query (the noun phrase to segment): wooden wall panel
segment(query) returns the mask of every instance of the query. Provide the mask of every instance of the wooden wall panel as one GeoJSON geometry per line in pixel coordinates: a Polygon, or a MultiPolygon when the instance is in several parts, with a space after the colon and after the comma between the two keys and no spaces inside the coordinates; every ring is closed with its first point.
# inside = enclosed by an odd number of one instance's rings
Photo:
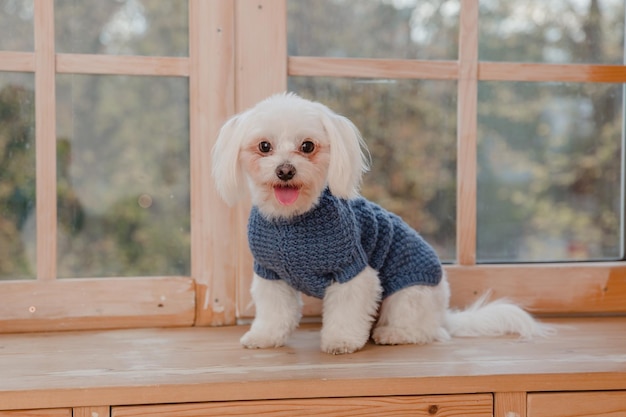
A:
{"type": "Polygon", "coordinates": [[[62,409],[37,409],[27,410],[5,411],[0,411],[0,417],[72,417],[72,410],[68,408],[62,409]]]}
{"type": "Polygon", "coordinates": [[[608,417],[610,416],[617,417],[626,415],[626,391],[609,391],[607,392],[582,392],[560,393],[533,393],[528,395],[528,417],[608,417]]]}
{"type": "Polygon", "coordinates": [[[503,392],[494,394],[494,417],[526,417],[526,392],[503,392]]]}
{"type": "Polygon", "coordinates": [[[383,397],[341,398],[259,401],[206,403],[202,404],[162,405],[129,407],[117,407],[113,409],[112,417],[146,417],[153,416],[182,417],[213,416],[261,416],[268,417],[291,416],[350,417],[348,416],[379,417],[409,415],[419,417],[430,417],[434,415],[452,417],[470,416],[477,417],[492,417],[492,397],[488,394],[474,394],[472,395],[383,397]]]}
{"type": "Polygon", "coordinates": [[[110,417],[110,407],[106,406],[95,407],[91,406],[92,407],[77,407],[73,409],[72,417],[110,417]]]}

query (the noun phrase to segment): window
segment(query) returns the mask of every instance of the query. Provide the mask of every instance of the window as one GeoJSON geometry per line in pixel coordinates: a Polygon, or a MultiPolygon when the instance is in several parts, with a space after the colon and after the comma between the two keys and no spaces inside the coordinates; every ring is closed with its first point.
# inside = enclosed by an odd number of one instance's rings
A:
{"type": "MultiPolygon", "coordinates": [[[[206,162],[212,140],[224,119],[235,112],[232,59],[234,5],[193,0],[80,2],[71,0],[0,1],[2,32],[0,48],[0,135],[3,157],[0,167],[2,224],[0,270],[0,330],[8,331],[232,323],[234,319],[234,284],[224,285],[225,278],[213,286],[213,268],[222,271],[234,254],[219,263],[220,249],[211,249],[216,232],[211,180],[206,162]],[[203,302],[196,312],[196,297],[203,302]]],[[[228,239],[222,239],[222,250],[234,252],[228,239]]]]}
{"type": "MultiPolygon", "coordinates": [[[[0,284],[0,331],[232,324],[252,314],[249,293],[251,262],[244,230],[249,206],[226,207],[217,196],[210,174],[210,151],[219,127],[227,118],[275,92],[289,89],[322,102],[353,120],[363,132],[373,156],[372,172],[366,176],[362,193],[403,216],[433,244],[443,258],[453,287],[453,305],[464,305],[489,288],[543,313],[624,313],[626,266],[624,262],[623,169],[624,2],[620,0],[563,0],[548,3],[463,0],[400,1],[396,0],[341,1],[263,0],[258,1],[150,0],[96,1],[60,0],[0,1],[0,284]]],[[[319,302],[306,299],[305,314],[319,314],[319,302]]]]}
{"type": "Polygon", "coordinates": [[[446,262],[453,288],[453,303],[461,303],[491,287],[497,295],[508,295],[543,313],[621,311],[618,294],[623,285],[624,234],[623,203],[623,84],[626,74],[623,64],[624,1],[590,1],[524,2],[445,0],[421,1],[370,1],[355,3],[336,0],[317,1],[316,8],[299,0],[288,0],[289,88],[327,103],[356,122],[372,150],[373,171],[366,177],[362,193],[401,215],[432,243],[446,262]]]}
{"type": "MultiPolygon", "coordinates": [[[[621,84],[557,82],[529,83],[515,76],[505,81],[478,80],[478,166],[476,262],[518,262],[622,259],[621,193],[622,91],[621,84]]],[[[330,102],[352,116],[362,128],[373,152],[373,172],[367,176],[363,193],[401,215],[433,243],[444,260],[455,261],[456,153],[457,79],[441,80],[439,73],[412,80],[376,76],[373,70],[369,77],[340,78],[299,76],[290,78],[290,89],[330,102]]],[[[293,56],[319,55],[341,58],[394,58],[406,65],[409,59],[421,60],[425,67],[435,59],[456,60],[460,1],[396,2],[369,1],[352,4],[331,0],[317,3],[318,11],[300,1],[289,1],[289,53],[293,56]],[[345,25],[351,14],[358,14],[360,25],[345,25]]],[[[479,9],[479,60],[506,60],[614,63],[623,61],[623,2],[589,2],[530,3],[519,5],[484,1],[479,9]]],[[[361,65],[359,61],[344,60],[345,65],[361,65]]]]}

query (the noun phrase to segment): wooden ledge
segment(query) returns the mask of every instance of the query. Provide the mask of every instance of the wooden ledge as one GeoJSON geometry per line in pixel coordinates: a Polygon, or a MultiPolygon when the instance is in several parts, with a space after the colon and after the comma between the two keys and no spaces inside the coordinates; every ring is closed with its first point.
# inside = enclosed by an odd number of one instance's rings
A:
{"type": "Polygon", "coordinates": [[[0,335],[0,409],[15,409],[242,400],[333,397],[553,391],[626,390],[626,318],[590,318],[550,320],[561,327],[557,336],[525,342],[512,337],[492,338],[458,338],[448,342],[422,346],[368,346],[357,354],[333,356],[319,352],[319,325],[303,325],[282,349],[247,350],[240,347],[238,340],[247,327],[146,329],[17,334],[0,335]]]}

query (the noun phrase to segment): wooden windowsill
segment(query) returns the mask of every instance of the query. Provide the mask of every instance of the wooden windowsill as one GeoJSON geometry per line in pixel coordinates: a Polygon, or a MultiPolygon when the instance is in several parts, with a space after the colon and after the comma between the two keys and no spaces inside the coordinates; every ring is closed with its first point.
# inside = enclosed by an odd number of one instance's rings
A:
{"type": "Polygon", "coordinates": [[[282,349],[247,350],[240,347],[238,340],[248,327],[145,329],[13,334],[0,335],[0,409],[15,409],[196,402],[267,399],[405,395],[552,391],[626,390],[626,318],[585,318],[550,320],[560,326],[557,336],[523,342],[513,337],[491,338],[456,338],[449,342],[422,346],[378,346],[371,344],[357,354],[333,356],[319,352],[319,325],[303,325],[282,349]]]}

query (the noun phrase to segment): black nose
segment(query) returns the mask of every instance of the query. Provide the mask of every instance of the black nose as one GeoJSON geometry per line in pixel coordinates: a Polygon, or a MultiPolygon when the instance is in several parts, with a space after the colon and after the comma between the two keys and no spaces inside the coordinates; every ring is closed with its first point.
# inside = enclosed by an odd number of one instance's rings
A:
{"type": "Polygon", "coordinates": [[[281,164],[276,168],[275,172],[278,178],[283,181],[287,181],[292,179],[295,175],[296,173],[296,169],[293,165],[289,164],[281,164]]]}

